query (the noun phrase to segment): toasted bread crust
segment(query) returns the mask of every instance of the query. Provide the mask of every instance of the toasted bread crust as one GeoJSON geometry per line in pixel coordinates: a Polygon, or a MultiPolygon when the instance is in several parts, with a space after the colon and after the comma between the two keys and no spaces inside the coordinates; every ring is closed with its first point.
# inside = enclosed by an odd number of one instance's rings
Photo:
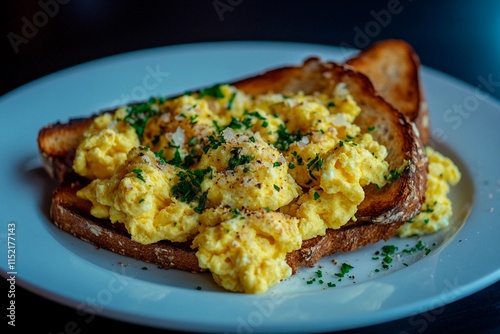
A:
{"type": "Polygon", "coordinates": [[[410,220],[419,213],[424,200],[427,183],[427,169],[428,163],[423,144],[413,123],[409,122],[405,116],[397,111],[382,98],[376,94],[375,90],[368,78],[358,75],[351,75],[347,81],[351,80],[355,81],[349,87],[351,93],[362,109],[363,117],[358,117],[356,123],[365,131],[372,126],[376,127],[372,134],[378,142],[384,145],[388,150],[387,160],[390,164],[389,169],[396,170],[407,161],[408,165],[397,179],[380,189],[373,185],[365,186],[365,200],[359,205],[356,216],[359,221],[366,221],[385,224],[410,220]]]}
{"type": "MultiPolygon", "coordinates": [[[[337,252],[352,251],[365,245],[392,238],[401,224],[417,215],[423,202],[426,188],[427,162],[421,141],[412,123],[377,93],[368,77],[350,67],[334,63],[325,63],[316,58],[309,58],[302,66],[278,68],[234,83],[237,88],[250,95],[273,92],[280,93],[292,93],[301,91],[307,93],[333,89],[340,82],[344,83],[362,109],[362,114],[356,122],[364,131],[375,125],[372,137],[388,148],[390,169],[397,169],[407,163],[399,178],[380,189],[369,186],[365,188],[366,195],[356,214],[356,220],[337,230],[328,230],[325,236],[304,241],[301,249],[288,255],[287,260],[294,273],[302,266],[312,266],[323,256],[337,252]]],[[[79,186],[71,167],[74,152],[83,133],[91,120],[86,119],[51,125],[41,130],[38,139],[39,148],[49,175],[63,182],[54,192],[51,209],[51,220],[60,228],[99,247],[164,267],[196,272],[200,271],[195,253],[188,245],[163,242],[144,246],[132,241],[127,233],[106,222],[95,219],[89,213],[89,207],[75,195],[79,186]]]]}
{"type": "MultiPolygon", "coordinates": [[[[54,191],[51,203],[50,214],[53,222],[58,228],[98,247],[126,256],[157,265],[159,267],[167,269],[177,269],[194,273],[206,271],[199,267],[195,249],[191,249],[188,243],[175,243],[164,241],[146,245],[133,241],[125,229],[106,220],[100,220],[90,215],[90,204],[76,196],[76,192],[83,187],[80,182],[67,183],[63,182],[54,191]]],[[[301,249],[287,254],[286,261],[294,274],[303,266],[313,267],[322,257],[338,252],[350,252],[367,245],[383,240],[388,240],[395,234],[397,229],[402,223],[393,223],[384,225],[368,224],[362,224],[354,226],[346,226],[336,230],[327,230],[326,235],[304,241],[301,249]]]]}
{"type": "Polygon", "coordinates": [[[60,122],[46,126],[40,130],[37,141],[42,162],[43,167],[51,177],[61,182],[67,177],[75,176],[72,167],[75,151],[82,139],[84,131],[89,127],[96,115],[85,118],[81,118],[71,119],[65,123],[60,122]]]}
{"type": "Polygon", "coordinates": [[[420,59],[412,47],[406,42],[401,40],[391,39],[377,42],[345,62],[345,63],[368,76],[373,83],[378,93],[392,105],[416,124],[419,131],[422,142],[426,145],[430,138],[430,129],[427,103],[420,76],[420,59]]]}
{"type": "Polygon", "coordinates": [[[340,252],[351,252],[367,245],[375,243],[382,240],[387,240],[393,237],[403,222],[396,222],[385,224],[372,224],[368,223],[353,225],[347,225],[336,230],[328,229],[325,236],[320,236],[304,241],[302,245],[301,249],[287,254],[286,260],[292,269],[294,274],[303,266],[313,267],[319,260],[325,256],[340,252]]]}
{"type": "Polygon", "coordinates": [[[51,219],[56,226],[78,238],[99,247],[116,253],[143,261],[155,264],[160,267],[167,269],[172,268],[192,272],[203,272],[204,270],[200,268],[194,251],[185,243],[174,243],[166,241],[146,245],[133,241],[125,229],[116,224],[112,224],[106,220],[100,220],[90,215],[90,203],[77,197],[76,192],[83,186],[78,182],[60,184],[54,191],[51,203],[50,212],[51,219]]]}

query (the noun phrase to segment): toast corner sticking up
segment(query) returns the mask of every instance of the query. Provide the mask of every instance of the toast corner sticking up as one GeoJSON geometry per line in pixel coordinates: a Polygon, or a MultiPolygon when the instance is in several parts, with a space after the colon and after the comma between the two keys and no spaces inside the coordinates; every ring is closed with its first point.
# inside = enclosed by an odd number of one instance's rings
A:
{"type": "Polygon", "coordinates": [[[410,44],[405,41],[396,39],[389,39],[377,42],[346,61],[346,64],[353,67],[364,74],[369,77],[378,93],[416,125],[423,143],[427,144],[430,138],[430,128],[428,111],[428,107],[420,75],[420,69],[421,65],[419,57],[410,44]]]}

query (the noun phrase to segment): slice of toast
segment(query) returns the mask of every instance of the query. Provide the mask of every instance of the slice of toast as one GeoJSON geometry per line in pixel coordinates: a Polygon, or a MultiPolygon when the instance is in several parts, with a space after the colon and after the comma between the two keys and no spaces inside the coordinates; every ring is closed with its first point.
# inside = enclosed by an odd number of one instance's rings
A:
{"type": "Polygon", "coordinates": [[[204,272],[198,265],[198,259],[188,243],[175,243],[164,241],[146,245],[133,241],[123,225],[113,224],[106,220],[100,220],[90,215],[90,203],[76,196],[77,190],[81,189],[83,184],[77,181],[70,183],[62,183],[54,190],[50,210],[50,215],[53,222],[57,227],[75,236],[100,248],[143,261],[153,263],[162,268],[168,269],[172,268],[192,272],[204,272]]]}
{"type": "MultiPolygon", "coordinates": [[[[89,214],[90,204],[86,201],[76,196],[76,192],[83,186],[80,182],[76,181],[71,183],[63,182],[54,191],[50,209],[51,219],[56,226],[78,238],[101,248],[126,256],[154,264],[160,268],[181,270],[194,273],[207,271],[199,267],[195,249],[191,249],[189,243],[176,243],[164,241],[146,245],[131,240],[130,236],[124,227],[105,220],[99,220],[89,214]]],[[[304,241],[301,249],[287,254],[286,261],[292,269],[294,274],[303,266],[312,266],[324,256],[339,252],[350,252],[366,245],[389,239],[395,235],[396,231],[402,222],[385,224],[375,224],[367,223],[346,226],[336,230],[329,229],[325,236],[311,239],[304,241]]]]}
{"type": "Polygon", "coordinates": [[[420,76],[420,61],[418,55],[408,43],[401,40],[391,39],[377,42],[346,61],[346,63],[369,77],[379,94],[397,109],[417,125],[423,143],[427,144],[430,138],[429,129],[429,121],[428,108],[420,76]]]}
{"type": "Polygon", "coordinates": [[[42,165],[51,178],[55,179],[60,182],[67,177],[77,177],[72,168],[75,151],[83,137],[83,134],[90,125],[95,117],[95,114],[86,118],[72,119],[64,123],[59,122],[46,126],[39,131],[38,138],[38,144],[42,165]]]}
{"type": "MultiPolygon", "coordinates": [[[[389,170],[397,170],[402,166],[406,166],[396,179],[381,188],[369,186],[365,188],[366,197],[359,207],[355,220],[339,229],[331,229],[323,236],[304,241],[300,250],[288,254],[287,261],[294,273],[302,266],[311,266],[324,256],[337,252],[352,251],[366,245],[391,238],[402,223],[409,220],[419,213],[424,199],[427,179],[427,162],[422,143],[414,126],[407,118],[378,95],[369,79],[364,75],[348,67],[334,63],[325,63],[316,58],[310,58],[301,65],[280,68],[233,83],[239,89],[250,95],[272,92],[285,93],[303,92],[309,94],[319,91],[332,90],[338,83],[343,82],[362,110],[356,122],[365,131],[375,125],[377,131],[371,131],[373,138],[388,148],[389,170]]],[[[145,245],[132,241],[124,229],[90,216],[88,204],[75,195],[84,180],[76,177],[71,167],[72,158],[80,138],[88,125],[89,119],[81,119],[68,122],[49,125],[39,132],[38,143],[44,165],[50,175],[62,182],[53,195],[51,209],[51,220],[60,228],[80,238],[103,248],[138,259],[154,263],[161,267],[178,269],[195,272],[200,271],[194,250],[185,245],[167,242],[145,245]]]]}

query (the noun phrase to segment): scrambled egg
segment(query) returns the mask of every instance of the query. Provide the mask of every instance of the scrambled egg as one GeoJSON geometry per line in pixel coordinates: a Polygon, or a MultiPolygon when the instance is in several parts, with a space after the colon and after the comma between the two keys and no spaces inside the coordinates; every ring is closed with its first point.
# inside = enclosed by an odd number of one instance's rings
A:
{"type": "Polygon", "coordinates": [[[121,108],[113,115],[107,113],[95,119],[84,134],[84,138],[76,150],[73,167],[76,173],[91,179],[96,178],[107,178],[112,176],[115,171],[115,167],[125,162],[127,158],[127,154],[133,147],[138,146],[140,142],[135,130],[127,123],[117,121],[125,116],[125,108],[121,108]]]}
{"type": "Polygon", "coordinates": [[[193,246],[198,248],[197,256],[201,267],[209,268],[216,282],[230,291],[264,292],[271,286],[277,283],[282,279],[291,275],[291,269],[285,261],[285,257],[287,253],[300,248],[302,241],[298,229],[298,219],[276,212],[261,209],[255,211],[235,212],[233,217],[214,226],[204,227],[194,239],[193,246]]]}
{"type": "Polygon", "coordinates": [[[461,174],[458,168],[452,160],[431,148],[427,146],[425,151],[429,161],[429,168],[427,185],[427,189],[425,195],[425,201],[422,207],[421,213],[417,215],[414,219],[401,226],[398,230],[398,234],[402,237],[419,236],[433,233],[449,225],[449,219],[452,214],[452,204],[450,200],[447,196],[449,192],[449,186],[457,184],[461,178],[461,174]]]}
{"type": "Polygon", "coordinates": [[[292,274],[285,260],[286,254],[300,248],[302,241],[324,234],[328,228],[338,228],[355,219],[356,208],[364,198],[363,187],[371,183],[383,188],[388,177],[387,149],[374,140],[370,132],[363,133],[354,122],[361,110],[342,82],[332,91],[309,95],[299,93],[291,95],[277,94],[249,96],[230,85],[217,85],[208,89],[170,99],[153,98],[146,103],[122,107],[112,114],[108,113],[97,117],[89,128],[76,152],[73,170],[92,181],[76,194],[92,203],[91,215],[124,224],[133,240],[145,244],[166,240],[192,243],[201,267],[209,270],[217,283],[228,290],[259,294],[292,274]]]}

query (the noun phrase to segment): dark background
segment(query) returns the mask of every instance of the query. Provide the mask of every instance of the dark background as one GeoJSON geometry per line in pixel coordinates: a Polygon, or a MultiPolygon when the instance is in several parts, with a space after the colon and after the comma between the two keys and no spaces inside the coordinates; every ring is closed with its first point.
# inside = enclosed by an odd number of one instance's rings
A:
{"type": "MultiPolygon", "coordinates": [[[[493,81],[500,82],[500,2],[495,0],[447,0],[437,1],[415,0],[352,1],[283,1],[279,2],[239,0],[176,1],[60,0],[16,1],[3,1],[1,23],[6,25],[2,34],[3,57],[1,74],[0,95],[32,80],[55,71],[90,60],[129,51],[159,46],[207,41],[249,40],[293,41],[337,45],[348,45],[361,48],[378,39],[401,38],[410,42],[419,54],[424,65],[438,69],[476,86],[482,85],[478,78],[492,76],[493,81]],[[9,41],[9,32],[26,39],[15,42],[9,41]],[[225,11],[215,9],[214,3],[223,3],[228,6],[225,11]],[[23,29],[27,21],[34,26],[35,30],[23,29]],[[394,12],[388,19],[381,13],[394,12]],[[40,11],[47,13],[45,21],[40,11]]],[[[491,93],[500,98],[500,85],[496,85],[491,93]]]]}
{"type": "MultiPolygon", "coordinates": [[[[422,0],[348,1],[283,1],[277,2],[241,0],[175,1],[130,1],[64,0],[2,1],[1,20],[2,59],[0,63],[0,96],[44,75],[87,61],[129,51],[176,44],[212,41],[254,40],[302,42],[362,48],[379,39],[400,38],[410,42],[419,55],[423,65],[434,68],[460,79],[500,99],[500,1],[490,0],[467,1],[463,0],[426,1],[422,0]]],[[[346,333],[428,333],[465,330],[476,333],[500,333],[500,282],[469,297],[448,305],[436,312],[430,311],[420,316],[424,321],[416,325],[407,318],[346,333]]],[[[17,330],[34,325],[37,333],[64,333],[64,324],[77,317],[74,310],[33,294],[18,287],[17,300],[17,330]],[[35,318],[44,320],[34,322],[35,318]]],[[[99,318],[79,328],[82,333],[130,330],[158,334],[159,330],[99,318]]],[[[6,281],[2,280],[2,291],[7,291],[6,281]]]]}

